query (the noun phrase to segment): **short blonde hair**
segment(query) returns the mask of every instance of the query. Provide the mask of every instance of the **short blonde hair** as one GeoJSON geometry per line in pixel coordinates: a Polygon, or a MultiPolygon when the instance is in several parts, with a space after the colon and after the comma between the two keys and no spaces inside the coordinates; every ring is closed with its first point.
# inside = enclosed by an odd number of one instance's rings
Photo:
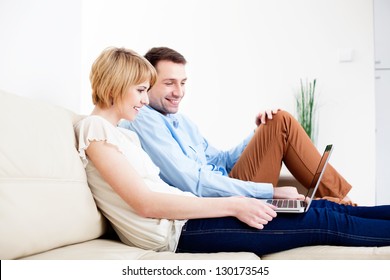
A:
{"type": "Polygon", "coordinates": [[[90,79],[92,90],[92,100],[94,105],[104,108],[108,108],[115,103],[120,103],[124,95],[130,86],[136,85],[148,81],[150,84],[150,88],[155,83],[157,76],[156,71],[152,65],[147,60],[130,49],[110,47],[104,50],[95,61],[92,66],[90,74],[90,79]]]}

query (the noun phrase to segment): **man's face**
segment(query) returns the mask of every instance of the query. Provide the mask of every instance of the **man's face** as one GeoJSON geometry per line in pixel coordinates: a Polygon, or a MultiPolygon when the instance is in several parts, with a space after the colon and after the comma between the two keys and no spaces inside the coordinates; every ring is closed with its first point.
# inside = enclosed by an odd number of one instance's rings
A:
{"type": "Polygon", "coordinates": [[[156,110],[165,115],[170,114],[174,114],[178,112],[180,103],[185,94],[185,84],[187,79],[185,71],[185,65],[176,63],[169,61],[163,61],[157,62],[156,68],[158,75],[156,83],[152,87],[149,92],[149,105],[156,110]]]}

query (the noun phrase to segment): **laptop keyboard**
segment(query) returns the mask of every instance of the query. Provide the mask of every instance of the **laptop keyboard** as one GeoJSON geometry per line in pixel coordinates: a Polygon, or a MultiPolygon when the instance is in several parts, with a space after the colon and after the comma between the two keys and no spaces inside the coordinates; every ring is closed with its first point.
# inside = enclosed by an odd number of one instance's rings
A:
{"type": "Polygon", "coordinates": [[[304,202],[302,201],[297,200],[281,199],[270,199],[266,202],[269,203],[278,207],[279,208],[295,208],[304,206],[304,202]]]}

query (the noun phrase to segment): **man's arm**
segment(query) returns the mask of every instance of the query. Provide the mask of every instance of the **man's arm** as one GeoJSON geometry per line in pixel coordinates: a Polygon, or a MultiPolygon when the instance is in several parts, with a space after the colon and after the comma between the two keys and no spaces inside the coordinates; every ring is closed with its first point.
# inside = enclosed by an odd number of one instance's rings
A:
{"type": "Polygon", "coordinates": [[[191,152],[191,146],[187,151],[184,143],[179,139],[175,138],[174,132],[169,123],[165,121],[162,117],[153,117],[148,114],[139,114],[135,122],[122,122],[121,127],[133,130],[139,135],[143,148],[150,156],[154,162],[160,169],[160,177],[169,184],[182,190],[191,192],[199,196],[207,197],[228,196],[235,196],[240,195],[249,197],[264,198],[271,198],[273,195],[273,184],[248,182],[243,181],[224,176],[217,170],[213,170],[212,166],[201,164],[196,160],[189,157],[188,153],[191,152]]]}
{"type": "Polygon", "coordinates": [[[216,165],[220,165],[224,166],[228,173],[230,172],[240,157],[242,153],[250,141],[254,134],[254,132],[251,133],[251,134],[235,147],[227,151],[222,151],[215,148],[207,142],[205,138],[206,147],[205,151],[207,159],[208,162],[216,165]]]}

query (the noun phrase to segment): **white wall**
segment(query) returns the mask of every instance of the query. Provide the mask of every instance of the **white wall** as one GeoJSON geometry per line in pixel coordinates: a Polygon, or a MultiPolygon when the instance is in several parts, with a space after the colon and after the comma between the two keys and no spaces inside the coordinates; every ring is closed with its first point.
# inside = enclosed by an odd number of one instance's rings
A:
{"type": "Polygon", "coordinates": [[[77,0],[0,0],[0,89],[61,105],[76,111],[80,110],[81,68],[80,69],[81,53],[81,3],[77,0]]]}
{"type": "MultiPolygon", "coordinates": [[[[187,93],[181,110],[197,122],[204,135],[217,146],[228,148],[242,139],[254,126],[254,114],[261,109],[279,107],[294,112],[294,96],[301,78],[317,78],[321,106],[318,146],[320,150],[328,143],[335,143],[335,149],[331,162],[355,186],[350,196],[360,204],[373,204],[375,196],[374,92],[372,0],[216,0],[212,1],[202,0],[148,0],[138,1],[116,0],[83,0],[81,9],[75,1],[64,1],[60,8],[48,1],[38,0],[39,8],[34,5],[25,11],[16,10],[17,1],[0,0],[0,18],[7,13],[7,21],[0,19],[0,32],[10,38],[12,34],[2,28],[8,21],[15,25],[15,19],[32,18],[21,25],[42,25],[41,18],[46,19],[53,26],[63,27],[58,33],[53,31],[54,40],[47,38],[45,29],[36,31],[40,40],[34,42],[35,53],[41,46],[51,54],[41,51],[37,57],[21,60],[7,59],[7,67],[22,67],[27,64],[32,68],[39,62],[49,77],[46,85],[39,72],[15,69],[4,78],[5,68],[0,66],[0,89],[5,85],[10,89],[25,93],[45,92],[46,98],[67,105],[69,101],[52,90],[59,88],[64,93],[63,80],[67,80],[74,93],[81,83],[80,97],[70,96],[74,104],[68,107],[79,107],[80,113],[89,113],[91,106],[88,75],[91,64],[101,50],[108,46],[123,46],[131,48],[143,54],[152,46],[169,46],[183,53],[189,62],[187,69],[188,76],[187,93]],[[340,63],[338,53],[346,48],[353,51],[353,61],[340,63]],[[46,46],[55,46],[62,57],[60,62],[52,60],[55,50],[46,46]],[[73,46],[70,36],[81,37],[81,47],[73,46]],[[69,15],[61,16],[58,10],[65,10],[69,15]],[[17,83],[21,80],[27,85],[22,87],[17,83]],[[81,13],[82,24],[76,23],[81,13]],[[29,86],[35,78],[40,81],[29,86]],[[31,8],[34,12],[34,18],[30,14],[31,8]],[[62,40],[63,32],[66,38],[62,40]]],[[[10,39],[7,46],[0,45],[0,58],[2,62],[5,50],[14,58],[19,56],[18,49],[26,50],[30,33],[19,28],[19,40],[10,39]]]]}

